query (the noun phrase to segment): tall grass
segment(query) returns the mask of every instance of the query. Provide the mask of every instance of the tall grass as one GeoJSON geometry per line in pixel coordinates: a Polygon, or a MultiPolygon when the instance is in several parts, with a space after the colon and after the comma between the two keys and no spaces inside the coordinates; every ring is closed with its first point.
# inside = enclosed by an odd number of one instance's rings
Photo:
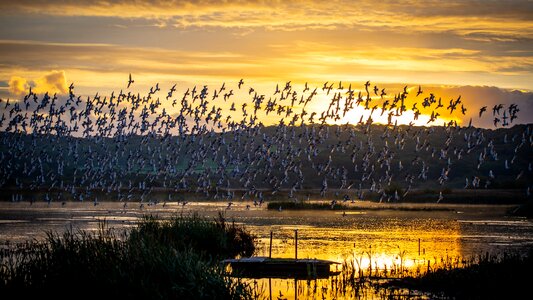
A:
{"type": "Polygon", "coordinates": [[[477,262],[461,268],[443,268],[418,276],[411,276],[390,282],[387,286],[422,290],[447,296],[456,299],[522,299],[531,297],[531,273],[533,269],[533,250],[530,250],[527,255],[511,254],[504,253],[502,256],[489,256],[491,255],[480,256],[477,262]]]}
{"type": "Polygon", "coordinates": [[[188,216],[183,216],[175,217],[165,221],[158,220],[152,216],[146,216],[137,228],[133,229],[130,234],[129,239],[131,243],[163,244],[178,250],[193,249],[200,255],[206,258],[223,258],[241,256],[252,256],[255,250],[255,237],[244,230],[244,228],[236,225],[234,223],[228,224],[222,214],[218,214],[218,218],[211,220],[200,217],[196,214],[188,216]]]}
{"type": "Polygon", "coordinates": [[[251,299],[252,292],[249,286],[238,280],[226,277],[215,261],[220,257],[250,255],[254,252],[253,242],[254,238],[242,228],[234,225],[228,225],[222,218],[215,221],[206,220],[195,216],[178,216],[167,221],[160,221],[152,217],[147,217],[128,233],[118,234],[102,225],[96,233],[69,230],[62,234],[49,233],[44,241],[34,241],[16,245],[9,245],[0,251],[0,294],[5,295],[15,295],[24,299],[34,297],[57,299],[76,298],[87,299],[97,297],[101,298],[154,299],[251,299]]]}
{"type": "Polygon", "coordinates": [[[453,257],[443,257],[425,261],[407,269],[404,264],[405,259],[403,250],[398,254],[399,262],[387,267],[376,264],[361,268],[361,262],[364,257],[373,255],[368,251],[358,256],[354,255],[344,260],[342,267],[342,272],[338,275],[337,291],[343,295],[351,295],[356,298],[369,289],[372,289],[388,298],[394,295],[394,299],[424,296],[419,292],[428,293],[436,297],[460,299],[516,299],[521,295],[530,294],[529,282],[533,268],[533,251],[530,250],[527,254],[505,253],[498,255],[481,254],[467,258],[453,257]]]}

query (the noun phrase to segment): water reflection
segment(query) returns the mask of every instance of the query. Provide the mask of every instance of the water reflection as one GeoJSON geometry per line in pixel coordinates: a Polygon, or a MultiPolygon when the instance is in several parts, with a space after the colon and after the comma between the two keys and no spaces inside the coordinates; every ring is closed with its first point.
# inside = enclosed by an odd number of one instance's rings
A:
{"type": "MultiPolygon", "coordinates": [[[[294,230],[298,228],[298,258],[315,258],[337,261],[353,267],[355,272],[363,272],[368,275],[378,272],[392,277],[394,272],[420,272],[444,262],[450,262],[482,252],[496,252],[514,249],[523,249],[533,246],[533,222],[521,219],[505,217],[505,211],[509,208],[502,206],[449,206],[452,211],[396,211],[392,210],[378,211],[349,211],[345,214],[334,211],[268,211],[263,208],[246,209],[246,203],[235,203],[230,210],[226,210],[227,203],[191,203],[184,206],[169,202],[166,206],[147,206],[142,210],[132,204],[126,210],[120,202],[101,202],[97,207],[89,203],[68,203],[65,207],[56,202],[49,206],[37,202],[31,207],[26,203],[0,203],[0,241],[19,241],[43,237],[46,230],[61,231],[72,227],[87,230],[96,230],[100,221],[105,220],[110,227],[127,228],[134,225],[137,220],[145,214],[150,214],[168,217],[176,214],[197,212],[207,217],[216,217],[221,210],[230,221],[243,224],[258,237],[258,255],[268,256],[270,232],[273,232],[272,257],[293,258],[295,254],[294,245],[294,230]]],[[[271,279],[249,280],[257,289],[266,291],[266,296],[294,299],[295,295],[302,299],[308,298],[343,299],[354,293],[338,295],[338,277],[320,280],[302,281],[271,279]]],[[[379,296],[380,291],[366,289],[363,293],[372,293],[368,297],[379,296]]]]}
{"type": "MultiPolygon", "coordinates": [[[[363,216],[354,216],[353,220],[343,216],[339,225],[329,219],[329,227],[313,226],[303,226],[298,224],[310,222],[307,218],[316,219],[315,212],[306,212],[312,216],[295,218],[295,225],[274,225],[269,227],[274,233],[272,257],[294,258],[295,254],[294,230],[298,228],[298,258],[316,258],[336,261],[351,265],[359,277],[366,276],[395,277],[406,271],[419,272],[434,266],[442,261],[448,261],[462,257],[460,223],[446,219],[431,219],[413,218],[408,220],[401,217],[363,216]]],[[[293,299],[295,295],[306,298],[342,299],[353,295],[353,291],[347,295],[337,295],[336,278],[327,280],[296,281],[275,279],[259,280],[258,285],[268,285],[274,296],[289,299],[293,299]]],[[[269,237],[265,226],[249,227],[261,236],[259,254],[267,256],[269,237]]],[[[380,293],[367,288],[366,293],[380,293]]],[[[366,295],[371,298],[378,295],[366,295]]]]}

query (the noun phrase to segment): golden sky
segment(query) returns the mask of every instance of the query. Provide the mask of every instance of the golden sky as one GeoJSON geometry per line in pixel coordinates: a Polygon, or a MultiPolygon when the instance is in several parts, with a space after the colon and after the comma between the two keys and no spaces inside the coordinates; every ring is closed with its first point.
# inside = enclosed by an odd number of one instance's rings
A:
{"type": "MultiPolygon", "coordinates": [[[[147,90],[157,82],[164,90],[177,83],[180,90],[195,85],[235,82],[242,78],[271,94],[276,86],[290,80],[296,84],[308,83],[321,87],[324,82],[353,82],[358,89],[368,80],[381,86],[399,87],[423,85],[426,90],[438,90],[450,97],[466,92],[465,101],[473,105],[490,105],[512,101],[519,103],[523,117],[533,116],[533,1],[521,1],[294,1],[71,1],[67,0],[37,1],[0,1],[0,97],[15,97],[30,86],[42,91],[64,92],[69,82],[75,82],[78,93],[108,92],[124,88],[130,72],[135,77],[137,90],[147,90]]],[[[531,118],[521,118],[522,122],[533,122],[531,118]]],[[[472,107],[469,113],[475,114],[478,107],[472,107]]]]}

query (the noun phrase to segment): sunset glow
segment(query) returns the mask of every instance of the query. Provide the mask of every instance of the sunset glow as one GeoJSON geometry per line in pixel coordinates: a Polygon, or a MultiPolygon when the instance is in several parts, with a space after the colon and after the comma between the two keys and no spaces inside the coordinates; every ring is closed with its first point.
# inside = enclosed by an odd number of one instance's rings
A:
{"type": "MultiPolygon", "coordinates": [[[[32,86],[36,92],[65,93],[70,82],[75,82],[79,94],[107,93],[124,88],[126,74],[133,73],[136,79],[135,92],[144,92],[156,83],[166,88],[176,83],[180,92],[196,84],[218,85],[224,82],[237,82],[242,77],[255,86],[270,89],[289,80],[301,84],[306,82],[319,87],[326,81],[353,83],[356,89],[368,80],[377,85],[422,85],[428,90],[434,87],[447,96],[456,97],[467,92],[463,98],[471,112],[458,120],[464,124],[472,117],[474,125],[489,127],[491,122],[473,119],[480,104],[489,105],[510,101],[519,102],[523,118],[518,123],[530,123],[532,112],[531,96],[533,72],[531,2],[515,1],[511,6],[499,0],[481,4],[474,1],[431,2],[401,1],[358,1],[355,5],[341,1],[316,2],[312,1],[279,1],[273,5],[259,1],[158,1],[147,3],[140,1],[69,1],[58,0],[45,2],[21,1],[0,4],[2,14],[0,34],[0,94],[2,98],[16,97],[32,86]],[[487,87],[498,87],[498,93],[489,92],[487,87]]],[[[422,112],[422,118],[414,124],[427,124],[428,112],[422,112]]]]}

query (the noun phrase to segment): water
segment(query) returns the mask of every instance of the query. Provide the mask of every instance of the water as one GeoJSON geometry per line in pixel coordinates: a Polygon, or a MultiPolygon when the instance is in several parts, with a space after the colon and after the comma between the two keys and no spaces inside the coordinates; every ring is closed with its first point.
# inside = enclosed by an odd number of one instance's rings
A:
{"type": "MultiPolygon", "coordinates": [[[[272,257],[295,257],[294,234],[298,229],[298,258],[321,258],[339,262],[354,261],[359,268],[366,270],[371,266],[375,270],[391,270],[400,266],[407,269],[426,268],[428,262],[433,265],[444,259],[464,258],[488,252],[494,254],[505,252],[522,251],[533,246],[533,222],[521,218],[505,216],[510,206],[466,205],[407,204],[412,209],[430,209],[417,211],[387,210],[343,211],[271,211],[258,207],[246,208],[246,202],[236,203],[227,211],[225,203],[201,202],[182,205],[170,203],[164,207],[160,204],[140,209],[138,204],[130,203],[126,209],[121,202],[102,202],[96,206],[91,203],[68,203],[63,206],[59,203],[33,203],[0,203],[0,242],[16,242],[43,237],[46,231],[62,231],[69,228],[95,230],[104,219],[110,227],[127,229],[145,214],[152,214],[167,218],[174,214],[197,212],[208,217],[215,217],[222,211],[228,220],[245,225],[258,239],[257,255],[268,256],[270,231],[273,231],[272,257]],[[432,208],[449,208],[449,211],[431,211],[432,208]]],[[[335,278],[311,281],[312,282],[275,279],[249,280],[268,297],[269,292],[273,297],[293,299],[296,295],[301,298],[313,297],[331,299],[351,298],[346,295],[335,295],[335,278]]],[[[367,298],[380,297],[379,292],[368,291],[367,298]]],[[[356,205],[376,205],[361,203],[356,205]]]]}

